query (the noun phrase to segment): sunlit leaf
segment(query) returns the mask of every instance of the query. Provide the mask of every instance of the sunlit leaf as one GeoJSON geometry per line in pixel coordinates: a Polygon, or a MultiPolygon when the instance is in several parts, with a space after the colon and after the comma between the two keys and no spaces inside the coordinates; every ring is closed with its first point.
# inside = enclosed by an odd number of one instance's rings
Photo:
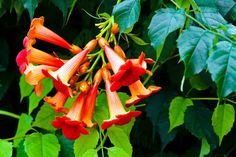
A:
{"type": "Polygon", "coordinates": [[[122,129],[114,126],[111,127],[107,129],[108,136],[112,144],[116,147],[118,147],[122,149],[130,156],[132,155],[132,145],[130,144],[129,137],[122,129]]]}
{"type": "Polygon", "coordinates": [[[235,120],[235,111],[233,106],[229,104],[226,104],[222,105],[218,105],[215,109],[212,116],[212,123],[215,133],[218,135],[219,139],[219,144],[221,144],[224,136],[228,134],[233,126],[233,124],[235,120]]]}
{"type": "Polygon", "coordinates": [[[98,157],[97,152],[95,149],[88,149],[83,155],[82,157],[98,157]]]}
{"type": "Polygon", "coordinates": [[[16,148],[23,139],[25,134],[30,130],[32,126],[31,125],[33,118],[29,115],[23,113],[20,117],[18,124],[17,129],[15,136],[14,143],[14,145],[16,148]]]}
{"type": "Polygon", "coordinates": [[[25,79],[25,75],[21,75],[19,84],[21,97],[21,102],[23,98],[30,95],[32,92],[34,88],[34,86],[28,84],[25,79]]]}
{"type": "Polygon", "coordinates": [[[169,131],[170,131],[176,127],[183,124],[184,122],[184,114],[188,106],[192,106],[193,104],[192,100],[190,99],[185,98],[181,97],[175,97],[171,102],[170,104],[169,113],[170,126],[169,131]]]}
{"type": "Polygon", "coordinates": [[[122,149],[118,147],[110,147],[112,148],[108,148],[108,156],[111,157],[119,157],[117,156],[122,157],[130,157],[130,155],[129,155],[122,149]]]}
{"type": "Polygon", "coordinates": [[[24,147],[25,145],[25,150],[28,156],[31,157],[58,157],[58,156],[60,150],[60,146],[57,137],[53,134],[46,134],[44,135],[40,133],[33,133],[25,138],[24,147]]]}
{"type": "Polygon", "coordinates": [[[203,157],[208,154],[210,153],[210,146],[205,138],[202,139],[200,154],[199,157],[203,157]]]}
{"type": "Polygon", "coordinates": [[[120,30],[120,32],[123,33],[126,29],[131,27],[138,21],[140,13],[141,6],[140,5],[140,0],[125,0],[120,3],[114,6],[112,14],[116,20],[114,21],[118,23],[120,30]]]}
{"type": "Polygon", "coordinates": [[[95,129],[90,129],[89,131],[89,135],[82,135],[75,141],[74,146],[74,151],[75,157],[82,157],[85,152],[89,149],[94,149],[96,146],[98,142],[99,136],[99,135],[98,131],[94,128],[95,129]]]}
{"type": "Polygon", "coordinates": [[[3,157],[11,157],[12,156],[13,148],[11,147],[13,147],[11,142],[10,142],[3,140],[0,139],[0,156],[3,157]]]}

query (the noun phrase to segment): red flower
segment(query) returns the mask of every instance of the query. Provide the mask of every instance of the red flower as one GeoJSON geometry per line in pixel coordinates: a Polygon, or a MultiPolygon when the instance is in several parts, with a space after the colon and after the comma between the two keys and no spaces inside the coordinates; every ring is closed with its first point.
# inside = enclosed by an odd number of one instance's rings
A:
{"type": "Polygon", "coordinates": [[[110,115],[110,119],[106,120],[102,123],[102,129],[106,129],[113,125],[113,124],[118,125],[123,125],[128,123],[131,119],[140,115],[142,113],[139,111],[129,111],[127,112],[124,108],[121,102],[117,93],[118,92],[112,92],[110,89],[111,85],[110,78],[110,74],[108,70],[104,69],[103,70],[103,78],[105,82],[106,86],[106,89],[107,99],[110,115]]]}
{"type": "Polygon", "coordinates": [[[68,97],[69,96],[67,96],[60,92],[58,92],[52,97],[48,97],[48,96],[44,98],[44,101],[50,104],[54,110],[58,113],[61,112],[66,113],[69,111],[63,107],[65,106],[64,105],[68,97]]]}
{"type": "Polygon", "coordinates": [[[69,87],[70,85],[68,82],[72,76],[76,73],[77,70],[83,62],[85,58],[89,51],[89,49],[86,49],[81,52],[77,54],[73,57],[57,70],[55,71],[49,70],[51,69],[45,70],[43,70],[43,72],[47,77],[51,77],[53,80],[55,88],[59,91],[71,97],[73,96],[71,88],[69,87]]]}
{"type": "Polygon", "coordinates": [[[140,80],[139,80],[134,83],[128,86],[130,90],[131,94],[131,96],[126,102],[126,106],[128,107],[138,102],[143,99],[148,97],[152,94],[157,92],[161,90],[161,87],[155,86],[149,86],[148,89],[145,88],[140,80]]]}
{"type": "Polygon", "coordinates": [[[58,129],[62,129],[62,132],[64,136],[70,140],[74,140],[78,138],[79,138],[80,134],[89,134],[89,132],[85,129],[85,125],[84,122],[81,121],[82,116],[82,112],[83,106],[85,101],[86,93],[81,93],[75,101],[69,111],[66,116],[62,116],[62,117],[57,116],[56,119],[52,123],[53,126],[58,129]]]}
{"type": "Polygon", "coordinates": [[[94,109],[94,107],[96,102],[96,98],[98,94],[98,86],[100,83],[102,78],[101,77],[101,70],[99,70],[95,75],[94,79],[94,83],[90,89],[87,96],[86,101],[84,105],[82,121],[86,124],[87,127],[91,127],[90,128],[95,126],[97,124],[93,123],[92,122],[92,117],[94,109]]]}
{"type": "Polygon", "coordinates": [[[122,57],[113,51],[110,47],[105,45],[105,52],[110,64],[112,69],[115,74],[111,77],[112,82],[113,80],[111,87],[111,91],[115,91],[119,89],[119,88],[123,86],[128,86],[141,78],[138,78],[146,73],[147,63],[145,60],[145,55],[143,52],[138,59],[129,59],[125,61],[122,57]]]}
{"type": "Polygon", "coordinates": [[[76,53],[81,52],[82,50],[82,49],[75,45],[71,45],[61,37],[49,29],[44,26],[44,17],[42,16],[39,18],[34,18],[31,23],[30,29],[27,35],[29,38],[34,39],[36,38],[62,47],[70,50],[71,52],[76,53]]]}
{"type": "Polygon", "coordinates": [[[40,50],[33,47],[32,46],[35,42],[35,40],[29,39],[27,38],[29,37],[25,37],[23,43],[25,49],[21,50],[17,56],[16,59],[17,64],[19,67],[21,73],[23,73],[24,72],[26,68],[29,63],[36,64],[40,64],[52,66],[57,67],[63,66],[64,62],[58,58],[55,57],[45,52],[40,50]]]}

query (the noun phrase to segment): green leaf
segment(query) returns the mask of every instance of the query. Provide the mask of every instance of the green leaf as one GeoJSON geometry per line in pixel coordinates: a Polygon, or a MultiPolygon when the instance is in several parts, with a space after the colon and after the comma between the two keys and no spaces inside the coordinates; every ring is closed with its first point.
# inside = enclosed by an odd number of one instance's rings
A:
{"type": "Polygon", "coordinates": [[[201,12],[196,14],[196,16],[197,20],[198,20],[206,26],[210,27],[217,28],[221,25],[227,24],[227,22],[222,16],[219,12],[217,8],[215,7],[203,6],[205,7],[200,7],[201,11],[201,12]]]}
{"type": "Polygon", "coordinates": [[[205,90],[209,87],[211,82],[211,78],[206,75],[206,74],[203,73],[199,75],[195,75],[191,77],[190,76],[189,82],[190,80],[191,87],[197,90],[202,91],[200,90],[205,90]]]}
{"type": "Polygon", "coordinates": [[[129,34],[131,33],[127,34],[136,44],[143,46],[143,45],[147,45],[150,43],[147,43],[140,38],[134,34],[129,34]]]}
{"type": "Polygon", "coordinates": [[[3,157],[11,157],[12,155],[13,148],[12,147],[12,143],[7,141],[3,140],[0,139],[0,156],[3,157]]]}
{"type": "Polygon", "coordinates": [[[30,17],[31,21],[33,18],[34,14],[36,7],[37,9],[38,4],[38,0],[21,0],[23,4],[24,8],[28,10],[30,17]]]}
{"type": "Polygon", "coordinates": [[[190,3],[189,0],[176,0],[176,3],[182,8],[189,8],[190,7],[190,3]]]}
{"type": "Polygon", "coordinates": [[[24,140],[22,140],[19,144],[16,149],[16,157],[28,157],[25,151],[24,146],[24,140]]]}
{"type": "Polygon", "coordinates": [[[27,77],[25,75],[21,75],[19,84],[21,97],[20,100],[21,102],[23,98],[30,95],[32,92],[34,88],[34,86],[30,85],[25,81],[25,77],[27,77]]]}
{"type": "Polygon", "coordinates": [[[39,127],[43,129],[50,130],[48,131],[53,131],[57,130],[51,125],[51,122],[56,118],[54,117],[58,115],[50,105],[46,103],[44,103],[44,104],[40,109],[36,116],[35,121],[33,124],[33,126],[39,127]]]}
{"type": "Polygon", "coordinates": [[[126,30],[126,29],[131,27],[138,21],[140,13],[141,6],[140,4],[140,0],[125,0],[120,3],[114,6],[112,13],[113,17],[114,15],[115,22],[117,22],[119,26],[121,34],[122,33],[126,30]]]}
{"type": "Polygon", "coordinates": [[[7,69],[9,62],[9,58],[10,52],[9,47],[7,42],[4,38],[0,37],[0,51],[1,49],[0,58],[0,72],[5,71],[7,69]]]}
{"type": "Polygon", "coordinates": [[[74,146],[74,151],[75,157],[82,157],[85,152],[89,149],[93,149],[96,148],[97,142],[98,144],[99,135],[98,131],[94,128],[95,129],[90,129],[90,131],[89,135],[82,135],[75,141],[74,146]]]}
{"type": "Polygon", "coordinates": [[[82,157],[98,157],[97,152],[97,150],[93,149],[88,149],[83,155],[82,157]]]}
{"type": "Polygon", "coordinates": [[[122,149],[130,156],[132,155],[132,145],[130,144],[129,137],[122,129],[114,126],[111,127],[107,129],[108,136],[112,144],[116,147],[118,147],[122,149]]]}
{"type": "Polygon", "coordinates": [[[235,22],[236,20],[236,3],[233,7],[228,13],[226,17],[228,19],[232,22],[235,22]]]}
{"type": "Polygon", "coordinates": [[[185,76],[188,77],[192,76],[192,75],[200,73],[206,66],[206,62],[208,57],[208,53],[211,48],[213,47],[213,43],[215,36],[211,33],[198,27],[191,26],[182,33],[179,37],[177,41],[177,43],[179,50],[181,60],[184,61],[185,67],[185,76]]]}
{"type": "Polygon", "coordinates": [[[157,50],[160,46],[164,44],[165,40],[170,33],[184,26],[185,20],[185,18],[184,9],[176,10],[172,8],[167,8],[156,11],[156,13],[152,18],[151,22],[148,28],[149,29],[148,34],[151,41],[151,45],[157,50]]]}
{"type": "Polygon", "coordinates": [[[217,137],[215,134],[212,126],[211,123],[212,112],[208,109],[204,107],[198,106],[189,106],[185,112],[185,118],[184,116],[185,125],[186,129],[190,131],[193,135],[201,139],[204,138],[206,138],[209,144],[211,145],[212,149],[216,148],[218,142],[217,137]]]}
{"type": "Polygon", "coordinates": [[[24,136],[32,127],[31,125],[33,118],[29,115],[22,113],[24,114],[21,114],[18,124],[17,129],[15,136],[14,143],[14,147],[17,147],[22,140],[23,140],[24,136]]]}
{"type": "Polygon", "coordinates": [[[24,147],[25,145],[25,150],[28,156],[31,157],[58,157],[59,152],[60,150],[60,146],[57,137],[53,134],[47,134],[43,135],[40,133],[33,133],[25,138],[24,147]]]}
{"type": "Polygon", "coordinates": [[[212,116],[212,124],[215,132],[219,138],[219,145],[220,145],[224,136],[228,134],[233,126],[233,124],[235,120],[235,111],[233,106],[229,104],[225,104],[223,105],[218,105],[215,109],[212,116]]]}
{"type": "Polygon", "coordinates": [[[17,22],[19,22],[21,16],[24,10],[24,8],[23,4],[21,0],[14,0],[13,4],[14,2],[14,8],[17,15],[17,22]]]}
{"type": "Polygon", "coordinates": [[[46,79],[45,79],[41,81],[43,88],[43,90],[40,96],[37,96],[34,92],[30,95],[29,100],[29,113],[30,115],[32,111],[38,106],[40,101],[52,90],[53,86],[52,80],[48,78],[46,79]]]}
{"type": "Polygon", "coordinates": [[[192,106],[193,104],[192,100],[190,99],[185,98],[181,97],[177,96],[179,97],[176,97],[171,101],[169,111],[169,115],[170,125],[169,132],[176,127],[182,125],[184,122],[184,114],[188,106],[192,106]]]}
{"type": "Polygon", "coordinates": [[[67,16],[68,10],[71,6],[74,0],[58,0],[60,1],[56,0],[51,0],[52,3],[57,7],[58,7],[58,9],[62,12],[63,16],[63,21],[65,22],[67,16]]]}
{"type": "Polygon", "coordinates": [[[59,157],[74,157],[74,148],[73,150],[74,141],[72,140],[67,139],[64,135],[60,135],[58,138],[59,142],[61,146],[61,149],[59,153],[59,157]]]}
{"type": "Polygon", "coordinates": [[[108,156],[111,157],[130,157],[130,155],[129,155],[122,149],[118,147],[112,147],[107,149],[108,151],[108,156]]]}
{"type": "Polygon", "coordinates": [[[201,148],[199,157],[203,157],[208,154],[210,153],[210,146],[205,138],[202,138],[201,148]]]}
{"type": "Polygon", "coordinates": [[[227,0],[227,4],[225,1],[226,0],[216,0],[216,4],[218,9],[219,9],[219,12],[223,15],[221,16],[226,16],[229,11],[233,8],[236,3],[234,0],[227,0]]]}
{"type": "Polygon", "coordinates": [[[209,71],[211,74],[212,80],[216,83],[218,91],[218,95],[220,98],[225,97],[236,90],[236,77],[235,79],[236,73],[236,69],[235,65],[236,61],[236,53],[234,53],[236,50],[236,46],[233,44],[229,42],[225,41],[220,41],[222,42],[218,42],[215,48],[209,57],[207,62],[209,71]]]}

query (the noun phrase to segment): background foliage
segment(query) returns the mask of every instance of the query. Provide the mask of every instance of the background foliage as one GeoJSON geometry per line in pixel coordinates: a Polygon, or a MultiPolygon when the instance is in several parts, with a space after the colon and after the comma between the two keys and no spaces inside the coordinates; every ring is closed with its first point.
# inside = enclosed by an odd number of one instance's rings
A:
{"type": "MultiPolygon", "coordinates": [[[[118,4],[115,0],[92,1],[78,0],[0,0],[0,142],[0,157],[14,156],[21,157],[28,156],[32,157],[37,156],[61,156],[92,157],[105,155],[111,157],[116,156],[155,157],[161,156],[165,157],[226,156],[232,156],[236,146],[235,122],[236,62],[236,29],[235,25],[236,17],[236,1],[230,0],[125,0],[118,4]],[[22,48],[22,41],[29,28],[30,20],[34,17],[44,16],[47,27],[58,33],[70,42],[83,46],[100,32],[94,25],[100,21],[90,16],[105,12],[114,16],[115,22],[119,23],[121,36],[119,43],[124,49],[128,57],[136,57],[143,51],[156,62],[152,67],[153,77],[146,76],[142,78],[146,85],[153,84],[161,86],[162,90],[144,101],[135,108],[144,113],[134,121],[123,127],[112,127],[108,129],[103,139],[99,130],[91,130],[89,136],[81,136],[77,141],[69,141],[51,126],[51,122],[57,114],[47,105],[40,100],[52,90],[51,80],[44,80],[43,84],[47,85],[42,95],[38,97],[32,92],[33,88],[24,82],[24,78],[20,76],[15,61],[15,57],[22,48]],[[12,118],[2,115],[8,115],[12,118]]],[[[97,99],[94,119],[101,124],[102,120],[107,118],[108,112],[105,106],[105,94],[101,93],[97,99]]],[[[120,95],[124,102],[127,96],[125,87],[120,95]]],[[[48,45],[41,44],[46,50],[48,45]]],[[[71,104],[72,100],[68,100],[67,105],[71,104]]]]}

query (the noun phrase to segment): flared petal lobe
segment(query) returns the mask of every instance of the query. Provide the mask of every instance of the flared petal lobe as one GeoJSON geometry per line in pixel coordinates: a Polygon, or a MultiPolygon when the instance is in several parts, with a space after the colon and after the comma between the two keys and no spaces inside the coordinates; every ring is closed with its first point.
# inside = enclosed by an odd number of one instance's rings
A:
{"type": "Polygon", "coordinates": [[[128,123],[131,119],[136,117],[140,115],[142,113],[139,111],[129,111],[127,112],[124,108],[117,93],[118,92],[113,92],[110,90],[111,86],[111,83],[109,77],[110,75],[108,70],[103,70],[103,78],[105,82],[106,87],[106,91],[108,106],[110,115],[110,119],[106,120],[102,123],[102,129],[106,129],[110,127],[110,126],[114,124],[117,125],[123,125],[128,123]]]}

